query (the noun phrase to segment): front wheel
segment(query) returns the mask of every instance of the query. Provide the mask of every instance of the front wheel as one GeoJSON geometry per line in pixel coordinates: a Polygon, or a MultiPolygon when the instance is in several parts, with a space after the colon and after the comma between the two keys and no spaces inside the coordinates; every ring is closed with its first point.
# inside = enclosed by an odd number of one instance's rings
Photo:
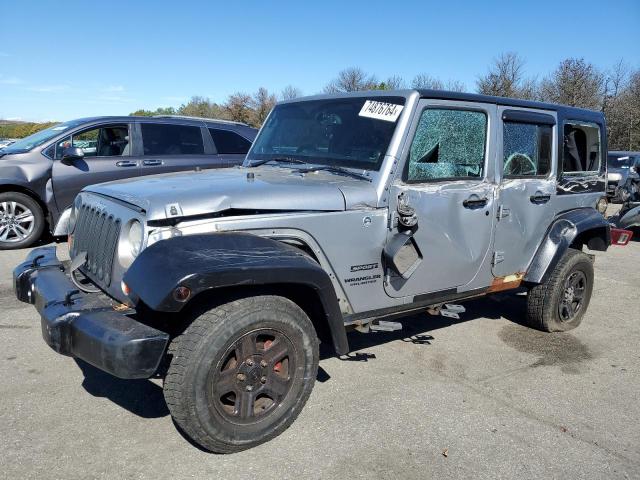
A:
{"type": "Polygon", "coordinates": [[[22,193],[16,192],[5,192],[0,194],[0,250],[24,248],[30,246],[42,237],[45,225],[45,218],[41,207],[34,199],[22,193]]]}
{"type": "Polygon", "coordinates": [[[222,305],[202,314],[179,336],[173,341],[169,351],[173,356],[164,384],[165,399],[175,421],[192,440],[207,450],[220,453],[229,453],[250,448],[273,438],[283,432],[295,419],[306,402],[314,386],[318,365],[318,340],[312,323],[303,310],[286,298],[275,296],[257,296],[238,300],[222,305]]]}
{"type": "Polygon", "coordinates": [[[534,328],[549,332],[567,331],[576,328],[580,323],[589,304],[592,293],[594,276],[592,259],[583,252],[573,249],[568,249],[546,282],[535,286],[529,290],[527,298],[527,323],[534,328]]]}

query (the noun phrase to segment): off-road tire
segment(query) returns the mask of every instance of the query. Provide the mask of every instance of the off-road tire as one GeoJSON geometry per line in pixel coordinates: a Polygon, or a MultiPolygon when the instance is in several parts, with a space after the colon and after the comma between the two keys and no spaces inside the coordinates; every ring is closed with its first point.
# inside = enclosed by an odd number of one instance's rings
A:
{"type": "Polygon", "coordinates": [[[580,324],[589,304],[593,288],[594,275],[593,270],[593,261],[588,255],[578,250],[569,248],[560,260],[549,277],[544,283],[534,286],[528,291],[527,302],[527,313],[526,320],[528,325],[536,329],[548,332],[558,332],[567,331],[575,328],[580,324]],[[585,283],[584,294],[580,308],[570,320],[563,321],[558,311],[565,292],[565,282],[575,272],[580,272],[584,275],[585,283]]]}
{"type": "Polygon", "coordinates": [[[46,223],[44,214],[42,209],[38,202],[31,197],[25,194],[17,192],[5,192],[0,194],[0,204],[7,204],[14,202],[27,208],[33,216],[33,225],[28,234],[25,238],[19,240],[9,241],[4,241],[0,240],[0,250],[5,250],[25,248],[31,246],[42,237],[46,223]]]}
{"type": "Polygon", "coordinates": [[[215,307],[196,318],[184,332],[173,340],[168,351],[173,356],[164,381],[164,396],[174,421],[192,441],[207,450],[218,453],[231,453],[250,448],[274,438],[288,428],[296,418],[306,402],[313,388],[317,373],[319,357],[317,336],[314,326],[304,311],[292,301],[283,297],[266,295],[240,299],[215,307]],[[239,425],[221,413],[215,394],[215,383],[210,383],[228,357],[229,352],[236,352],[235,347],[244,338],[267,329],[281,332],[294,348],[292,355],[294,368],[289,373],[289,387],[281,402],[262,419],[250,425],[239,425]]]}

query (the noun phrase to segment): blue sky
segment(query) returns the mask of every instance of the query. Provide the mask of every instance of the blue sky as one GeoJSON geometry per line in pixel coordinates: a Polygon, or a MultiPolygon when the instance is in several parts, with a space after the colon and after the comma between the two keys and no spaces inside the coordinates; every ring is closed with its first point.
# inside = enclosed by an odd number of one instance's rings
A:
{"type": "Polygon", "coordinates": [[[320,2],[290,1],[89,1],[32,1],[0,0],[0,118],[18,118],[26,120],[63,120],[97,114],[127,114],[139,108],[178,106],[196,94],[221,102],[234,91],[254,92],[260,85],[277,92],[291,83],[307,94],[317,93],[341,68],[358,66],[382,79],[395,73],[409,80],[421,72],[445,79],[457,79],[474,89],[476,78],[500,52],[516,51],[526,59],[527,74],[541,76],[552,70],[564,57],[581,57],[605,69],[621,58],[634,68],[640,68],[640,0],[559,2],[553,1],[376,1],[359,2],[324,0],[320,2]]]}

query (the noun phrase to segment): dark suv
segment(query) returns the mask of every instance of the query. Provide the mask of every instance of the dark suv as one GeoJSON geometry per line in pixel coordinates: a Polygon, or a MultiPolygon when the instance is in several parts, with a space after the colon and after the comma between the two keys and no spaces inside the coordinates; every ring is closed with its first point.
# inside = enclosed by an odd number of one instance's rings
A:
{"type": "Polygon", "coordinates": [[[241,164],[258,131],[244,123],[177,116],[145,117],[122,116],[85,118],[62,123],[20,140],[0,150],[0,249],[26,248],[41,238],[46,226],[54,236],[66,235],[70,208],[76,195],[83,187],[93,184],[139,176],[187,170],[228,167],[241,164]]]}
{"type": "Polygon", "coordinates": [[[608,151],[608,182],[607,195],[613,203],[624,203],[628,201],[640,201],[640,152],[622,151],[608,151]]]}

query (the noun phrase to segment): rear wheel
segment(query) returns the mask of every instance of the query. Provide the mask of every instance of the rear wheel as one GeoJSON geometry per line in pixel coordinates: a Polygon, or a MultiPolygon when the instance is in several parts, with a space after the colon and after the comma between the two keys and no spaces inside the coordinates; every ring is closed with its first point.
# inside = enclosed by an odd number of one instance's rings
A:
{"type": "Polygon", "coordinates": [[[164,385],[165,398],[175,421],[193,441],[208,450],[221,453],[229,453],[249,448],[269,440],[283,432],[295,419],[304,405],[314,385],[318,366],[318,342],[313,325],[303,310],[286,298],[274,296],[258,296],[238,300],[215,308],[202,314],[171,344],[170,351],[173,355],[164,385]]]}
{"type": "Polygon", "coordinates": [[[44,230],[45,220],[42,209],[38,203],[32,198],[22,193],[14,192],[5,192],[0,194],[0,250],[13,249],[29,247],[39,239],[40,239],[44,230]]]}
{"type": "Polygon", "coordinates": [[[592,258],[582,252],[574,249],[568,249],[546,282],[535,286],[529,290],[527,300],[527,323],[534,328],[548,332],[567,331],[577,327],[580,323],[589,304],[592,292],[594,275],[592,258]]]}

